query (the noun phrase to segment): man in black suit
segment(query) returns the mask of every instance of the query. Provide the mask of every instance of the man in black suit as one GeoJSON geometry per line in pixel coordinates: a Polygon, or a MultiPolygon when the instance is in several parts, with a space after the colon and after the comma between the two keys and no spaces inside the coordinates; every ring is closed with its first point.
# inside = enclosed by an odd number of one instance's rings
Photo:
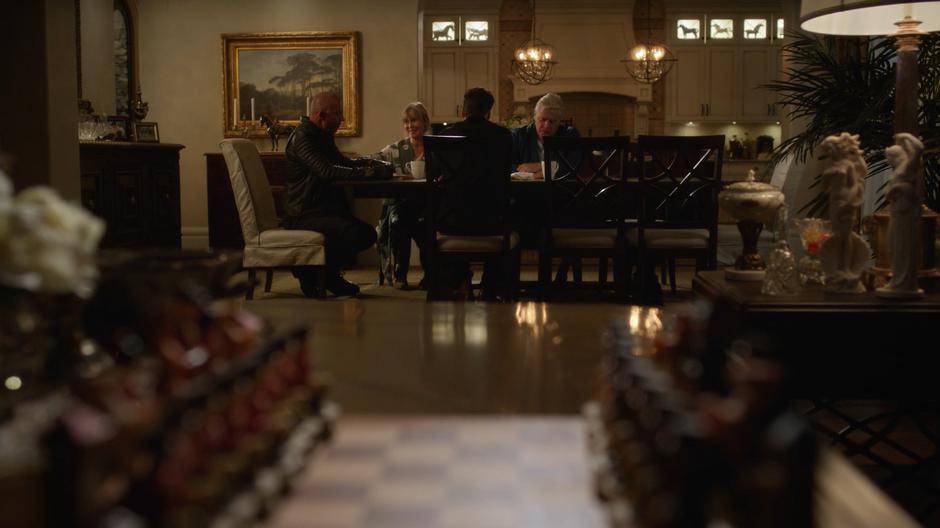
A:
{"type": "Polygon", "coordinates": [[[441,134],[471,137],[496,138],[505,137],[511,143],[511,132],[506,128],[488,120],[495,100],[492,94],[484,88],[475,87],[468,90],[464,95],[463,112],[464,120],[447,127],[441,134]]]}
{"type": "MultiPolygon", "coordinates": [[[[501,201],[508,200],[508,185],[511,168],[512,138],[509,129],[488,120],[495,100],[492,94],[484,88],[475,87],[468,90],[464,96],[463,110],[464,120],[454,124],[442,131],[442,135],[466,137],[485,142],[485,150],[479,158],[471,161],[481,175],[500,180],[480,183],[478,188],[459,186],[449,189],[445,187],[440,210],[443,214],[437,219],[441,230],[458,232],[465,229],[469,231],[502,233],[508,220],[504,215],[507,209],[501,201]],[[494,188],[504,192],[503,196],[488,195],[494,188]]],[[[485,267],[482,283],[484,300],[495,300],[495,290],[499,274],[495,262],[488,262],[485,267]]]]}

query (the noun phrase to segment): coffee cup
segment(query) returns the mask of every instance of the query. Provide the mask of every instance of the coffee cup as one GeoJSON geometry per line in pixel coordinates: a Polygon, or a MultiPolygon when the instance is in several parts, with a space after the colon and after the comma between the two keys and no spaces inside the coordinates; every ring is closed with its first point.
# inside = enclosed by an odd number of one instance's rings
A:
{"type": "MultiPolygon", "coordinates": [[[[551,163],[552,173],[553,177],[557,177],[558,166],[559,168],[558,162],[552,161],[551,163]]],[[[542,177],[543,179],[548,177],[548,174],[546,170],[546,165],[544,159],[541,163],[542,173],[542,177]]]]}
{"type": "Polygon", "coordinates": [[[413,178],[418,179],[425,179],[425,160],[415,160],[407,163],[406,166],[408,170],[411,174],[413,178]]]}

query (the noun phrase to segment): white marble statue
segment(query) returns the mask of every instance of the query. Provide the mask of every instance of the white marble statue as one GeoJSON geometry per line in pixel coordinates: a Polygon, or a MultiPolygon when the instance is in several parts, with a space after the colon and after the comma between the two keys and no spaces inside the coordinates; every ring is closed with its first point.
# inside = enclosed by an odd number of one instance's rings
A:
{"type": "Polygon", "coordinates": [[[866,291],[859,278],[869,262],[871,251],[869,245],[853,229],[857,213],[863,201],[864,189],[864,179],[868,171],[857,137],[844,132],[837,136],[829,136],[822,143],[821,147],[829,165],[822,175],[823,190],[829,191],[829,211],[832,234],[823,244],[820,253],[827,291],[841,293],[860,293],[866,291]]]}
{"type": "Polygon", "coordinates": [[[924,193],[924,169],[922,161],[923,143],[912,135],[907,133],[895,134],[895,145],[887,148],[885,152],[888,161],[894,170],[886,195],[890,209],[890,220],[888,234],[888,242],[890,250],[892,275],[889,283],[877,291],[878,296],[894,298],[917,298],[923,295],[923,291],[918,288],[917,272],[920,259],[921,206],[924,193]]]}

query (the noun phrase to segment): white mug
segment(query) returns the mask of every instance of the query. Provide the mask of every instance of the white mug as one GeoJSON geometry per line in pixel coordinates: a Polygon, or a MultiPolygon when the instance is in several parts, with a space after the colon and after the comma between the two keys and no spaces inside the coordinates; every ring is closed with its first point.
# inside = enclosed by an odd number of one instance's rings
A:
{"type": "Polygon", "coordinates": [[[415,160],[407,163],[406,166],[410,172],[413,178],[418,179],[425,179],[425,160],[415,160]]]}
{"type": "MultiPolygon", "coordinates": [[[[558,162],[552,160],[551,164],[552,172],[553,177],[557,177],[558,167],[559,167],[558,162]]],[[[543,178],[547,178],[548,176],[546,169],[545,161],[544,160],[541,162],[542,172],[543,178]]]]}

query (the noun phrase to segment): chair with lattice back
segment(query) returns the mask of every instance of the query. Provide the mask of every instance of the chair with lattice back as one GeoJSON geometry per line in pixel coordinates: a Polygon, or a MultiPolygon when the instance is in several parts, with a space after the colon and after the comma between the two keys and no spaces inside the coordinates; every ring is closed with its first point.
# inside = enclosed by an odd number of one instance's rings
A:
{"type": "Polygon", "coordinates": [[[490,265],[483,278],[494,283],[480,285],[499,289],[503,301],[515,298],[519,272],[519,234],[513,230],[509,212],[510,188],[511,144],[508,136],[494,138],[427,135],[424,139],[428,193],[426,217],[429,241],[427,255],[429,281],[428,300],[446,299],[453,284],[447,284],[446,269],[456,269],[468,262],[484,262],[490,265]],[[499,277],[486,276],[491,272],[499,277]]]}
{"type": "Polygon", "coordinates": [[[695,258],[696,270],[716,268],[718,206],[717,197],[721,189],[721,177],[725,138],[721,136],[640,136],[638,140],[637,157],[639,165],[639,188],[640,200],[637,226],[627,234],[636,256],[639,280],[638,297],[646,305],[653,301],[655,282],[653,267],[656,263],[677,258],[695,258]]]}
{"type": "Polygon", "coordinates": [[[551,294],[551,274],[552,258],[568,256],[570,260],[584,257],[598,257],[603,265],[608,257],[614,260],[614,286],[619,297],[626,299],[627,266],[626,221],[629,215],[629,199],[626,190],[629,136],[601,138],[545,137],[544,144],[547,214],[539,247],[539,289],[541,297],[546,298],[551,294]]]}

